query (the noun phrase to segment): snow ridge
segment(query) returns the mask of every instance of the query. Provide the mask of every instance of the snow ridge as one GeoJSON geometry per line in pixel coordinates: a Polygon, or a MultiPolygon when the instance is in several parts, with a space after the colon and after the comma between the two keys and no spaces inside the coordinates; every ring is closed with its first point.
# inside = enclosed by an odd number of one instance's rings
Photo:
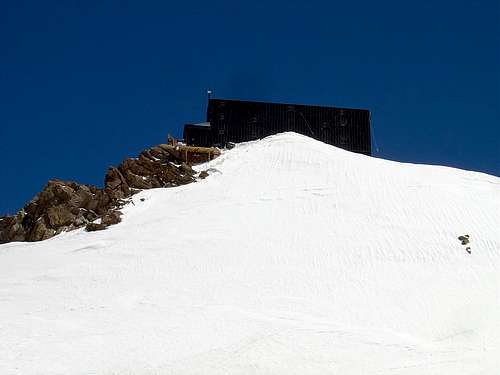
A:
{"type": "Polygon", "coordinates": [[[210,177],[194,184],[168,189],[151,189],[134,196],[134,204],[124,208],[123,222],[103,232],[88,233],[78,230],[38,243],[13,243],[0,246],[0,374],[292,374],[389,374],[494,374],[499,372],[500,282],[499,270],[500,240],[500,179],[490,175],[444,167],[398,163],[351,153],[293,133],[286,133],[239,145],[198,169],[210,169],[210,177]],[[470,234],[472,254],[467,253],[456,237],[470,234]]]}

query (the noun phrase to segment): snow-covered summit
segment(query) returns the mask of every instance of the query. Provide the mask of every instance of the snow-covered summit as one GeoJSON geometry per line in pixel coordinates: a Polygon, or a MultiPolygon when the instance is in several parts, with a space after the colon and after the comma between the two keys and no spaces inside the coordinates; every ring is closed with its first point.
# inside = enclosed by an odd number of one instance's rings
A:
{"type": "Polygon", "coordinates": [[[209,178],[177,188],[148,190],[134,196],[134,203],[124,208],[123,222],[102,232],[73,231],[39,243],[15,243],[0,245],[0,374],[449,374],[499,374],[500,328],[500,179],[490,175],[443,167],[398,163],[351,153],[293,133],[285,133],[239,146],[198,169],[209,169],[209,178]],[[469,233],[472,254],[467,253],[457,237],[469,233]]]}

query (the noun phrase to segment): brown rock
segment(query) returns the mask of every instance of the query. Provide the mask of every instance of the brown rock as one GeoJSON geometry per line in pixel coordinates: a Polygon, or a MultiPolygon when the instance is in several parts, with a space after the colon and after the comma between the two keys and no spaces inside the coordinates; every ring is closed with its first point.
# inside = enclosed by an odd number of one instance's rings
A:
{"type": "MultiPolygon", "coordinates": [[[[47,217],[49,221],[50,227],[54,228],[58,228],[58,227],[70,225],[72,223],[76,216],[71,210],[68,206],[60,205],[59,206],[47,208],[47,217]]],[[[77,211],[78,214],[78,208],[77,211]]]]}
{"type": "Polygon", "coordinates": [[[41,192],[34,197],[16,216],[0,217],[0,243],[15,241],[36,241],[49,238],[62,231],[85,226],[87,230],[101,230],[110,225],[118,223],[121,219],[118,209],[124,205],[129,197],[143,189],[177,186],[187,184],[195,181],[195,173],[189,165],[185,164],[179,152],[174,146],[162,144],[140,152],[138,158],[127,158],[117,167],[110,167],[105,176],[103,189],[70,181],[50,180],[41,192]],[[101,216],[101,224],[92,223],[101,216]]]}
{"type": "Polygon", "coordinates": [[[26,241],[26,233],[19,220],[14,216],[4,217],[0,218],[0,244],[12,241],[26,241]]]}
{"type": "Polygon", "coordinates": [[[195,172],[194,171],[191,167],[191,166],[185,163],[183,163],[178,167],[181,172],[187,175],[194,175],[195,172]]]}
{"type": "Polygon", "coordinates": [[[157,146],[163,150],[163,151],[167,152],[170,156],[169,161],[182,161],[182,157],[180,151],[176,150],[176,149],[174,146],[166,144],[161,144],[157,146]]]}
{"type": "Polygon", "coordinates": [[[122,213],[119,211],[111,211],[102,216],[101,221],[101,222],[107,226],[116,224],[120,222],[121,222],[121,217],[120,217],[122,213]]]}
{"type": "Polygon", "coordinates": [[[41,219],[37,221],[32,230],[31,230],[27,239],[29,241],[39,241],[47,239],[51,237],[57,232],[53,229],[48,227],[43,219],[41,219]]]}
{"type": "Polygon", "coordinates": [[[85,230],[89,232],[103,230],[107,228],[107,225],[106,225],[102,223],[90,223],[86,225],[85,230]]]}
{"type": "Polygon", "coordinates": [[[127,189],[129,188],[128,187],[125,179],[119,169],[112,167],[110,169],[109,167],[107,174],[106,173],[104,184],[105,188],[109,188],[113,190],[119,188],[122,190],[126,188],[127,189]]]}

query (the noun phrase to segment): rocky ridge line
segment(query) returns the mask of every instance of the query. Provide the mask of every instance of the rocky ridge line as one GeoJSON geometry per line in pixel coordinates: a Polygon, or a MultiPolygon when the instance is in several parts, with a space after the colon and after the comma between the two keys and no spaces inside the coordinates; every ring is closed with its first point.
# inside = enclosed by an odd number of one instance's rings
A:
{"type": "Polygon", "coordinates": [[[119,166],[109,168],[104,179],[104,188],[100,189],[94,186],[68,181],[50,180],[43,190],[34,197],[26,206],[13,216],[0,217],[0,244],[15,241],[35,241],[44,240],[62,232],[71,230],[85,226],[88,231],[105,229],[109,225],[115,224],[121,221],[119,209],[127,202],[132,195],[144,189],[179,186],[187,184],[195,181],[195,171],[188,165],[184,163],[181,153],[172,145],[162,144],[142,151],[137,158],[126,158],[119,166]]]}

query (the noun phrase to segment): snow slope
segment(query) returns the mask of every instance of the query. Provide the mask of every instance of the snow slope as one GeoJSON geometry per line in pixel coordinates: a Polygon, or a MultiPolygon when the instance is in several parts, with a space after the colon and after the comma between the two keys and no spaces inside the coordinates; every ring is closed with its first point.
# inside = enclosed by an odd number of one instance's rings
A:
{"type": "Polygon", "coordinates": [[[490,175],[436,166],[402,164],[351,153],[296,134],[286,133],[236,147],[200,169],[213,168],[210,178],[178,188],[147,190],[133,197],[135,205],[126,206],[122,223],[102,232],[73,231],[39,243],[14,243],[0,246],[0,374],[322,374],[500,374],[500,260],[500,179],[490,175]],[[467,253],[456,237],[470,233],[472,254],[467,253]]]}

